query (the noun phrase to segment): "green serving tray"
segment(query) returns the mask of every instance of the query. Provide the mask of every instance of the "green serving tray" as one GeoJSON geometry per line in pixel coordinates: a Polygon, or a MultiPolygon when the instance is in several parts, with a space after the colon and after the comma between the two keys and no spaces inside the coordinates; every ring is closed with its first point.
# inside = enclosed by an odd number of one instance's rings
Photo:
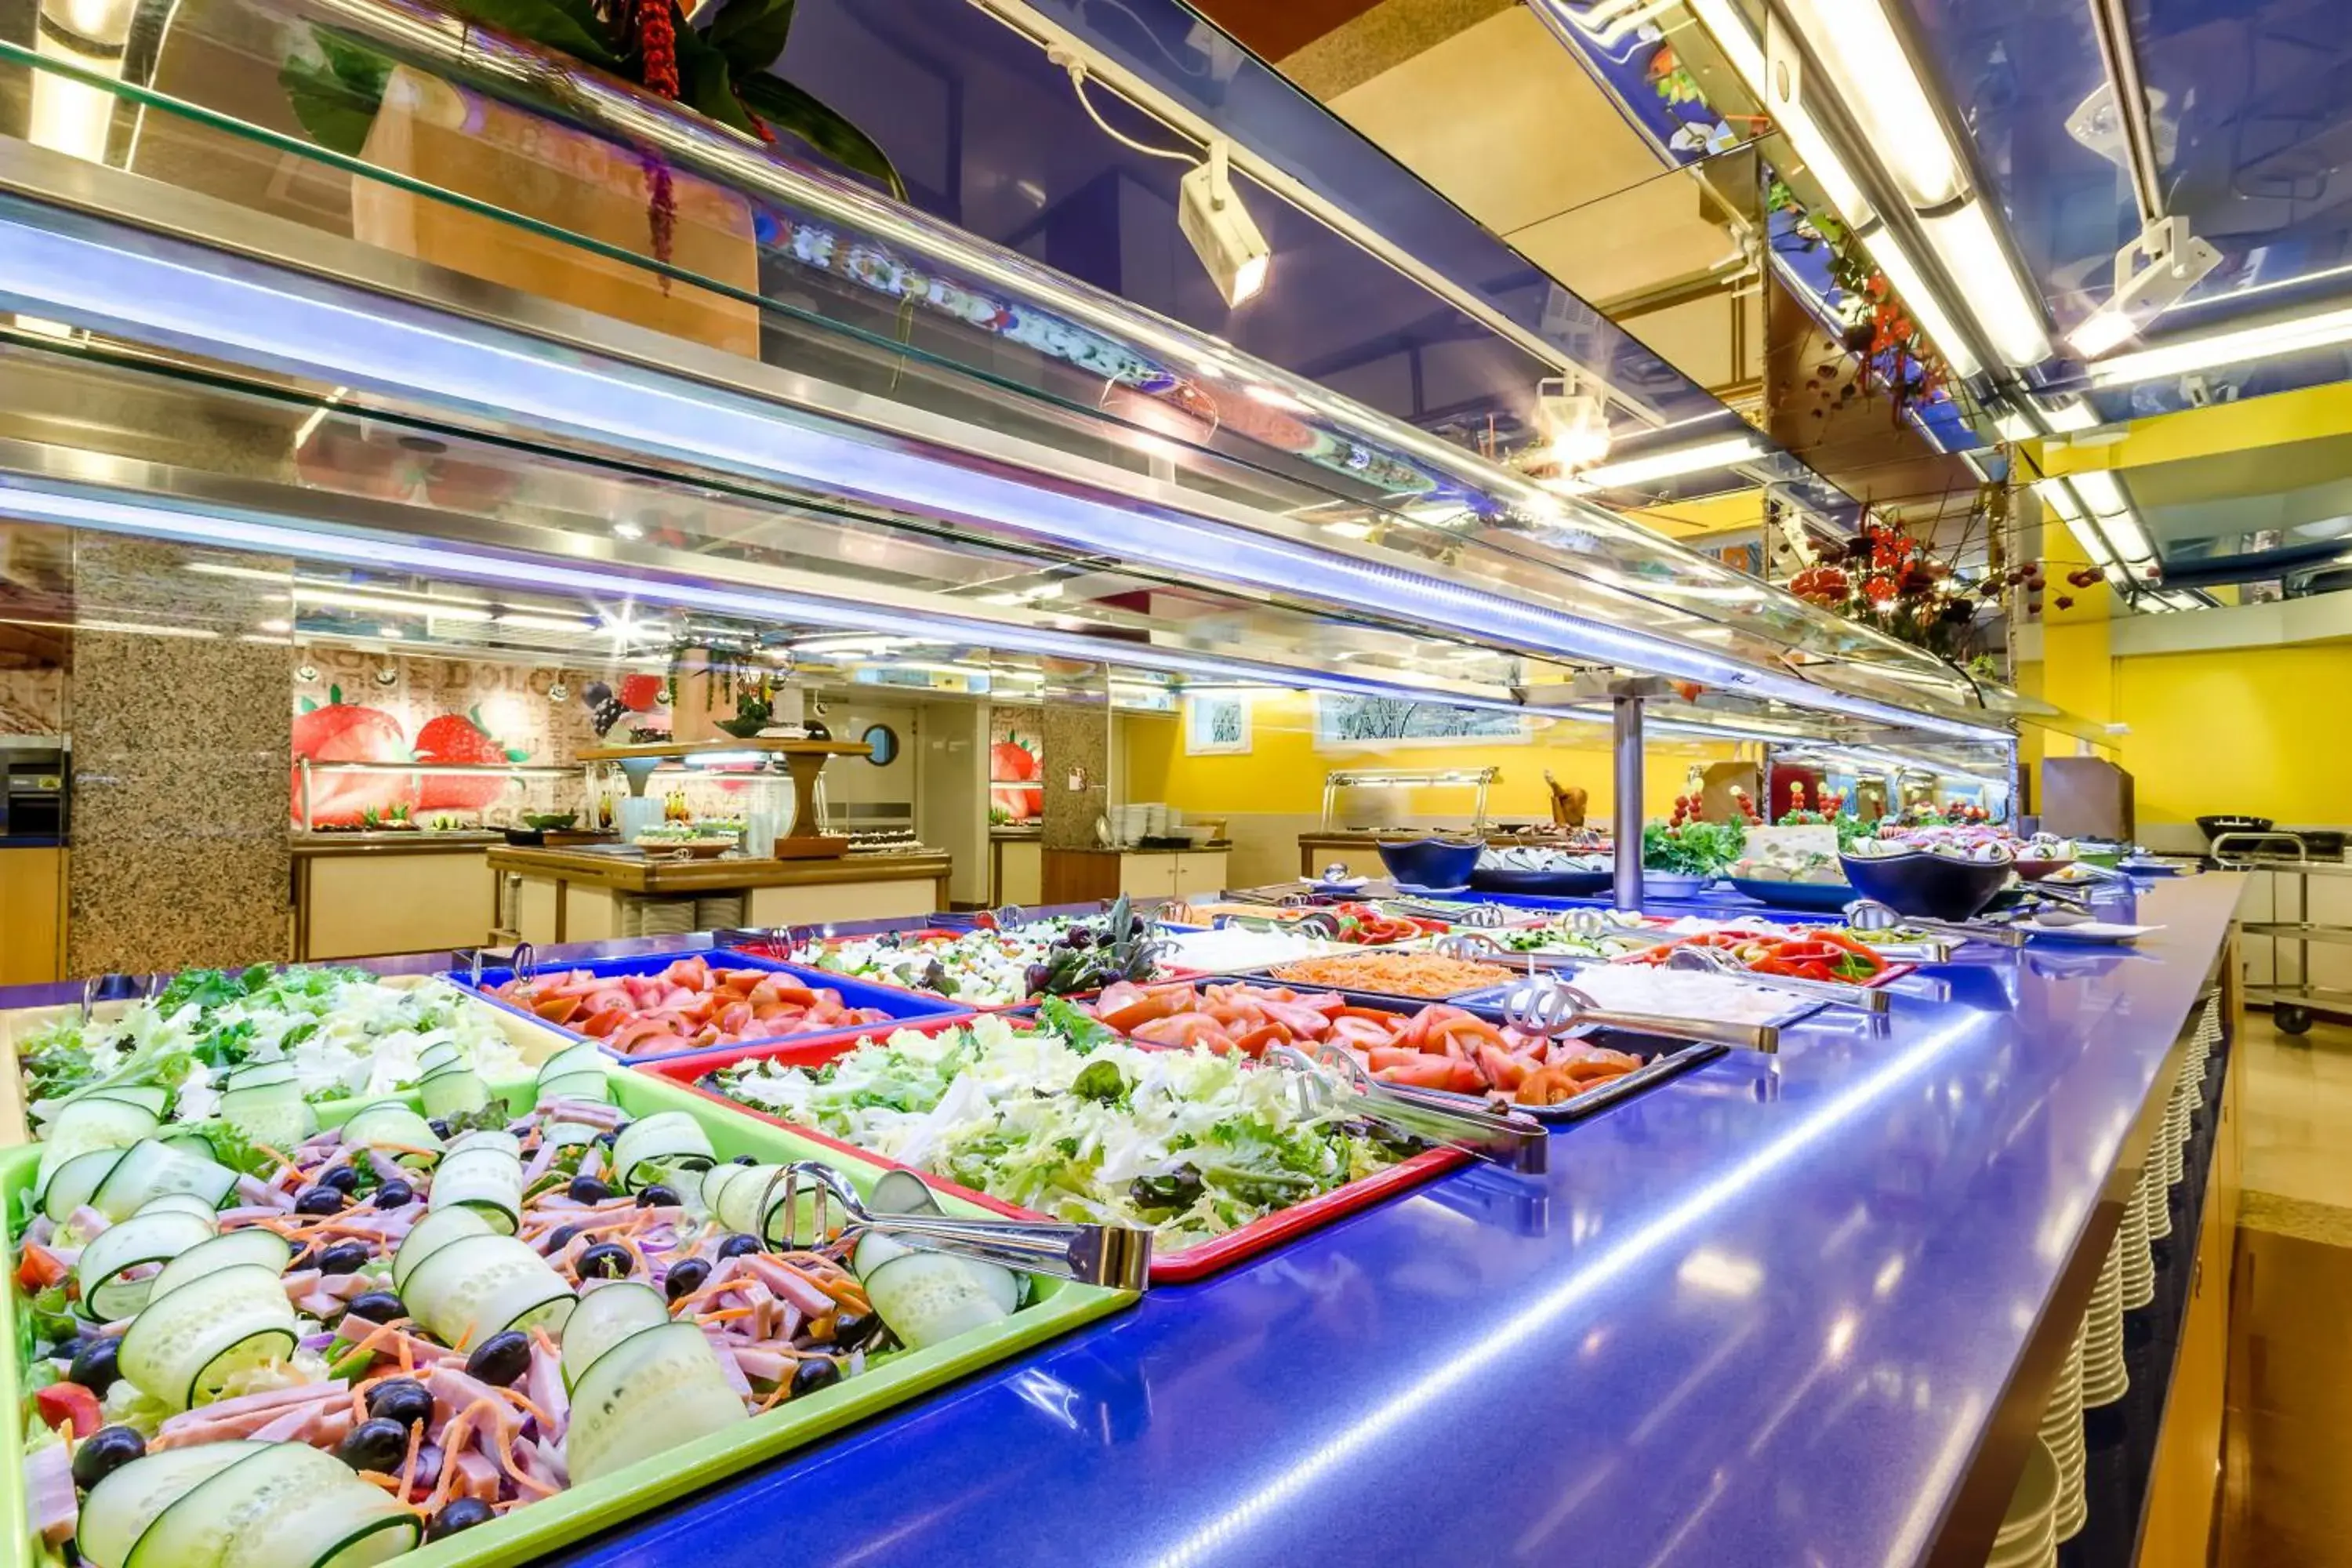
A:
{"type": "MultiPolygon", "coordinates": [[[[520,1563],[739,1472],[1133,1303],[1137,1294],[1038,1277],[1034,1300],[1008,1320],[918,1352],[899,1352],[856,1378],[793,1399],[735,1427],[640,1462],[597,1482],[512,1510],[502,1518],[398,1558],[404,1568],[497,1568],[520,1563]]],[[[864,1194],[885,1168],[726,1107],[668,1080],[608,1067],[615,1100],[634,1116],[678,1109],[701,1121],[721,1160],[747,1153],[769,1163],[818,1158],[835,1165],[864,1194]]],[[[17,1521],[8,1562],[27,1566],[56,1560],[30,1532],[23,1472],[25,1420],[20,1375],[30,1356],[30,1325],[19,1313],[12,1238],[8,1288],[0,1303],[0,1327],[10,1352],[0,1360],[0,1409],[9,1422],[0,1454],[0,1516],[17,1521]]],[[[41,1149],[36,1145],[0,1152],[0,1193],[12,1213],[37,1173],[41,1149]]],[[[517,1115],[530,1110],[536,1092],[531,1085],[508,1085],[494,1090],[517,1115]]],[[[950,1212],[986,1216],[990,1212],[943,1192],[939,1198],[950,1212]]],[[[353,1101],[322,1110],[322,1121],[335,1126],[359,1108],[353,1101]]]]}

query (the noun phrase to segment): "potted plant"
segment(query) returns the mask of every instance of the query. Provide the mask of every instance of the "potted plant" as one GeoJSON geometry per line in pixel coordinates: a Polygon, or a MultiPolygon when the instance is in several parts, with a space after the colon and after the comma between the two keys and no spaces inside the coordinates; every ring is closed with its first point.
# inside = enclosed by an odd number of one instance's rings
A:
{"type": "MultiPolygon", "coordinates": [[[[512,222],[383,179],[353,179],[353,236],[404,255],[756,358],[760,331],[758,259],[751,202],[740,193],[671,168],[655,149],[629,145],[434,77],[322,26],[278,73],[295,115],[314,142],[383,171],[515,215],[512,222]],[[711,279],[737,294],[672,285],[674,273],[711,279]],[[650,256],[660,267],[636,265],[614,251],[650,256]]],[[[794,19],[794,0],[711,0],[687,14],[672,0],[448,0],[455,16],[537,46],[577,71],[611,73],[749,139],[791,138],[905,197],[895,166],[872,138],[804,89],[774,74],[794,19]]]]}

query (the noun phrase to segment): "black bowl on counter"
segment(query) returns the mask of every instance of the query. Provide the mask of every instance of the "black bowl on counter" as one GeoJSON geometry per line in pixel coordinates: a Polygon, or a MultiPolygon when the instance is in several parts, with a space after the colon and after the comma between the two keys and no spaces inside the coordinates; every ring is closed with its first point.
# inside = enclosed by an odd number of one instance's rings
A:
{"type": "Polygon", "coordinates": [[[1738,893],[1773,907],[1816,912],[1838,912],[1856,898],[1856,888],[1847,883],[1829,883],[1744,878],[1734,875],[1728,880],[1738,893]]]}
{"type": "Polygon", "coordinates": [[[1984,910],[2008,882],[2014,871],[2011,858],[2005,853],[1992,860],[1966,859],[1925,850],[1912,850],[1895,855],[1868,857],[1840,855],[1841,863],[1857,894],[1888,905],[1903,915],[1952,921],[1967,921],[1984,910]]]}
{"type": "Polygon", "coordinates": [[[1469,884],[1473,890],[1540,897],[1588,897],[1607,891],[1613,882],[1613,869],[1537,869],[1479,866],[1472,872],[1469,884]]]}
{"type": "Polygon", "coordinates": [[[1376,845],[1378,854],[1392,879],[1402,885],[1428,889],[1451,889],[1467,886],[1485,847],[1480,840],[1452,840],[1428,837],[1412,840],[1382,840],[1376,845]]]}
{"type": "Polygon", "coordinates": [[[2197,816],[2197,824],[2205,834],[2209,842],[2225,834],[2237,833],[2266,833],[2274,829],[2274,819],[2242,814],[2221,814],[2197,816]]]}

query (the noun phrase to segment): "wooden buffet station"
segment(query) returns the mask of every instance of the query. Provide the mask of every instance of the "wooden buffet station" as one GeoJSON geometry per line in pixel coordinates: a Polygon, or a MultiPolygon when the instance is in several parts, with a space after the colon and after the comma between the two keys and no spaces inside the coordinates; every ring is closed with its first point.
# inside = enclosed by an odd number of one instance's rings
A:
{"type": "Polygon", "coordinates": [[[693,919],[677,927],[680,931],[731,923],[771,926],[926,915],[945,906],[952,858],[936,851],[811,859],[782,859],[735,855],[706,859],[680,859],[619,846],[563,848],[495,847],[487,855],[491,875],[520,879],[514,908],[516,933],[533,943],[592,941],[651,932],[646,922],[649,906],[702,903],[732,896],[741,899],[740,919],[734,921],[693,919]]]}
{"type": "Polygon", "coordinates": [[[504,843],[503,834],[492,831],[296,833],[292,841],[293,956],[298,961],[340,960],[475,946],[487,941],[499,923],[498,887],[486,858],[491,847],[504,843]]]}
{"type": "Polygon", "coordinates": [[[1214,895],[1223,892],[1228,879],[1228,847],[1220,845],[1189,849],[1106,848],[1043,850],[1042,858],[1042,901],[1047,906],[1114,898],[1123,893],[1132,899],[1176,899],[1214,895]]]}

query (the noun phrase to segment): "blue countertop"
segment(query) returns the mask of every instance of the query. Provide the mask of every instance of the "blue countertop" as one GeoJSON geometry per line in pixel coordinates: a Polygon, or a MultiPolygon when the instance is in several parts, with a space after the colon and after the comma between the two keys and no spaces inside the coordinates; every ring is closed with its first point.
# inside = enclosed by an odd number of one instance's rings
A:
{"type": "Polygon", "coordinates": [[[782,1549],[798,1564],[1234,1564],[1394,1562],[1878,1565],[1926,1556],[2224,937],[2239,879],[2212,875],[2156,885],[2139,899],[2138,918],[2166,926],[2133,952],[2037,946],[2020,955],[1981,948],[1903,982],[1886,1029],[1822,1018],[1789,1030],[1778,1058],[1736,1054],[1565,1133],[1543,1178],[1469,1169],[1200,1285],[1154,1291],[1136,1310],[573,1550],[571,1563],[768,1567],[782,1549]]]}

